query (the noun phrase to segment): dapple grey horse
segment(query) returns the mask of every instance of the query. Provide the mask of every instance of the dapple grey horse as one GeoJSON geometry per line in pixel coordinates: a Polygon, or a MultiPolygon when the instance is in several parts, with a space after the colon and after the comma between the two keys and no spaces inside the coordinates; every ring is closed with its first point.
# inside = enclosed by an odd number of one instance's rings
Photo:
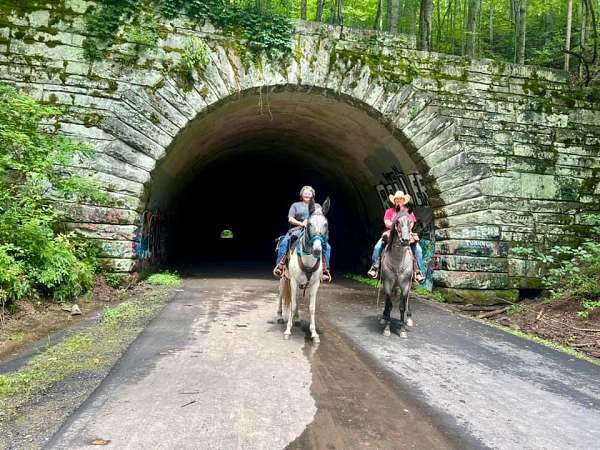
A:
{"type": "Polygon", "coordinates": [[[280,322],[286,321],[287,325],[283,335],[286,340],[290,337],[294,319],[297,314],[298,304],[298,296],[300,289],[305,289],[309,295],[310,331],[313,342],[317,343],[321,341],[316,329],[315,316],[318,290],[321,282],[323,249],[328,235],[328,222],[326,216],[330,206],[330,201],[327,197],[322,207],[310,207],[306,230],[291,250],[287,276],[281,278],[280,283],[278,313],[280,322]]]}
{"type": "Polygon", "coordinates": [[[395,217],[390,234],[390,240],[383,254],[381,264],[382,278],[385,295],[385,306],[382,318],[382,325],[384,325],[383,336],[390,336],[390,332],[391,312],[396,301],[400,311],[400,337],[408,337],[404,327],[405,311],[407,307],[413,276],[413,258],[410,246],[410,222],[408,214],[404,212],[399,212],[395,217]],[[401,290],[398,298],[393,294],[397,287],[401,290]]]}

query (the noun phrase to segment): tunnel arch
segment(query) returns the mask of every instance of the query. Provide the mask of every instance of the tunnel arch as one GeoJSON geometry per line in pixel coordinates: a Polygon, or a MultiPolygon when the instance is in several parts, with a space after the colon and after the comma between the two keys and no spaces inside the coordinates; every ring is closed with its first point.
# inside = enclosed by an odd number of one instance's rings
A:
{"type": "MultiPolygon", "coordinates": [[[[434,111],[419,122],[418,117],[424,109],[417,100],[421,97],[413,90],[405,90],[402,94],[409,106],[411,97],[415,103],[400,120],[391,120],[382,112],[362,100],[327,89],[286,84],[247,89],[225,97],[205,108],[179,132],[152,173],[151,181],[146,183],[143,201],[147,210],[162,210],[164,217],[170,217],[175,236],[193,236],[194,226],[173,225],[173,217],[195,218],[201,225],[212,212],[217,215],[229,212],[227,208],[219,208],[219,191],[242,216],[253,215],[235,202],[260,202],[263,216],[266,208],[278,214],[269,216],[271,230],[262,235],[261,245],[268,248],[276,230],[285,231],[288,204],[296,199],[296,190],[305,183],[319,186],[317,200],[323,200],[325,195],[332,195],[334,221],[332,229],[340,231],[332,239],[346,267],[365,266],[374,239],[381,230],[381,218],[384,205],[383,197],[398,188],[412,193],[417,214],[429,228],[433,228],[433,205],[442,205],[435,179],[431,175],[428,160],[418,152],[443,135],[442,145],[447,145],[449,124],[445,118],[440,121],[434,111]],[[398,126],[417,121],[414,135],[410,137],[398,126]],[[242,199],[231,199],[234,192],[243,192],[242,199]],[[197,207],[205,217],[198,220],[200,213],[189,213],[197,207]],[[260,194],[252,193],[252,185],[260,187],[260,194]],[[245,178],[240,166],[249,171],[251,175],[245,178]],[[271,179],[272,190],[264,179],[271,179]],[[191,199],[198,195],[198,206],[191,199]],[[353,250],[344,248],[353,242],[353,250]]],[[[210,218],[219,223],[214,229],[195,228],[213,239],[224,229],[234,228],[234,235],[241,235],[229,218],[210,218]]],[[[179,244],[190,252],[188,239],[179,244]]],[[[162,256],[173,256],[173,251],[167,251],[162,256]]],[[[435,147],[429,150],[428,157],[435,152],[435,147]]]]}

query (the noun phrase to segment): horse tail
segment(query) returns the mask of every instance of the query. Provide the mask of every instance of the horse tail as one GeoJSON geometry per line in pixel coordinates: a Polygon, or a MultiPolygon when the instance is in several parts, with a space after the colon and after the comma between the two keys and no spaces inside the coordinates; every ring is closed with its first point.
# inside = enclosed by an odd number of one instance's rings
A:
{"type": "Polygon", "coordinates": [[[289,314],[291,306],[291,283],[289,278],[282,278],[282,294],[281,292],[283,303],[283,317],[285,318],[289,317],[289,314]]]}

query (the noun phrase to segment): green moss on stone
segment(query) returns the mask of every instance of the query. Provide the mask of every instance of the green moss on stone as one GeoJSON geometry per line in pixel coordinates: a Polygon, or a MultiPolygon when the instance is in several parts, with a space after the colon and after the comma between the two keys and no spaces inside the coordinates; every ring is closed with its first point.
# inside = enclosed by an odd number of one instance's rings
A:
{"type": "Polygon", "coordinates": [[[101,114],[95,113],[89,113],[91,114],[86,114],[83,118],[83,120],[84,126],[88,128],[96,126],[103,120],[103,116],[101,114]]]}

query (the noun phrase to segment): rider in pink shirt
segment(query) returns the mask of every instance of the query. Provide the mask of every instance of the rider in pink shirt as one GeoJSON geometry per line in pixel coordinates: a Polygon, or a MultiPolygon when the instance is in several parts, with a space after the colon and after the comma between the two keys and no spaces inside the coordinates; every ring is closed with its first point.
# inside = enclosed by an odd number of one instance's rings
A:
{"type": "MultiPolygon", "coordinates": [[[[408,211],[407,205],[411,199],[410,195],[405,194],[401,191],[397,191],[394,195],[389,195],[390,201],[395,205],[386,210],[384,216],[384,222],[386,229],[380,239],[376,244],[373,251],[372,260],[372,267],[367,274],[373,278],[378,278],[381,254],[389,237],[390,231],[393,225],[393,222],[398,212],[403,211],[407,213],[411,222],[411,239],[411,243],[418,241],[418,236],[412,232],[413,227],[417,221],[415,214],[408,211]]],[[[420,283],[425,280],[419,269],[417,264],[415,264],[415,279],[420,283]]],[[[414,249],[413,254],[414,257],[414,249]]]]}

